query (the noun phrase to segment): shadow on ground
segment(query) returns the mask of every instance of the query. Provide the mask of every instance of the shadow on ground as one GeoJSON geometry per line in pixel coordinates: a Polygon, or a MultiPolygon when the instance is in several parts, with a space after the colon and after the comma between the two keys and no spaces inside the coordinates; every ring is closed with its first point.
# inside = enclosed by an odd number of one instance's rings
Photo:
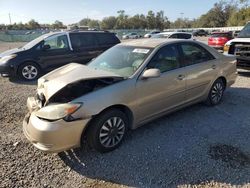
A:
{"type": "Polygon", "coordinates": [[[86,148],[82,148],[60,153],[59,156],[70,168],[81,175],[91,178],[112,182],[129,186],[144,187],[165,187],[181,185],[193,185],[202,184],[205,182],[215,182],[224,183],[232,185],[242,185],[250,183],[250,139],[249,135],[250,129],[250,99],[250,90],[245,88],[231,88],[225,95],[223,103],[215,107],[207,107],[202,104],[195,105],[156,120],[134,131],[130,132],[121,147],[114,151],[109,153],[101,154],[86,148]]]}
{"type": "Polygon", "coordinates": [[[250,77],[250,70],[248,71],[238,71],[238,73],[240,76],[249,77],[250,77]]]}
{"type": "Polygon", "coordinates": [[[16,84],[25,85],[37,85],[37,80],[31,81],[25,81],[20,79],[16,77],[9,77],[9,81],[16,84]]]}

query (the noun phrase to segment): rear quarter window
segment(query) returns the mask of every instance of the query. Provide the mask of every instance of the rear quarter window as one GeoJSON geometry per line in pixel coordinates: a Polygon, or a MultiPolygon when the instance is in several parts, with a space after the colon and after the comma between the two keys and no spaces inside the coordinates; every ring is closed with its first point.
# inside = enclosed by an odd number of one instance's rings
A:
{"type": "Polygon", "coordinates": [[[191,34],[178,34],[178,38],[181,39],[190,39],[191,38],[191,34]]]}
{"type": "Polygon", "coordinates": [[[113,34],[111,33],[99,33],[97,34],[96,35],[97,41],[99,45],[112,45],[120,43],[119,39],[113,34]]]}

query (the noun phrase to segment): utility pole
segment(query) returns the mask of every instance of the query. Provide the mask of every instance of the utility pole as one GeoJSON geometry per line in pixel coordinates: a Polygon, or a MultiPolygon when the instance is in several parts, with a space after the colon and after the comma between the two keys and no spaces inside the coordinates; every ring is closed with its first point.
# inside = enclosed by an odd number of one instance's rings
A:
{"type": "Polygon", "coordinates": [[[11,21],[11,16],[9,12],[9,18],[10,26],[12,24],[11,21]]]}
{"type": "Polygon", "coordinates": [[[181,18],[183,21],[184,17],[183,18],[184,13],[183,12],[179,13],[181,14],[181,18]]]}

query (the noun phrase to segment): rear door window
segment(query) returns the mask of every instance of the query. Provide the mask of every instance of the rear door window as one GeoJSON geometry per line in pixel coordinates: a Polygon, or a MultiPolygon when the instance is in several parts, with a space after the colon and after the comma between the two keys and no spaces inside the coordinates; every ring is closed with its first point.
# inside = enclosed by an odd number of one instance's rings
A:
{"type": "Polygon", "coordinates": [[[92,48],[96,46],[96,41],[93,34],[91,33],[72,33],[70,34],[70,38],[72,45],[73,49],[90,48],[92,48]]]}
{"type": "Polygon", "coordinates": [[[213,55],[211,54],[205,49],[201,46],[197,44],[189,43],[184,43],[180,44],[180,45],[182,52],[184,61],[186,66],[187,66],[204,62],[215,59],[213,55]]]}

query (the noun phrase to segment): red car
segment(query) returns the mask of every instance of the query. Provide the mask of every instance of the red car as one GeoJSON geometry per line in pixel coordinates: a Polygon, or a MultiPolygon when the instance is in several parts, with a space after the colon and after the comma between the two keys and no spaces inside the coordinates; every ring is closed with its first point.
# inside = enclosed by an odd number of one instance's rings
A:
{"type": "Polygon", "coordinates": [[[223,50],[223,48],[226,42],[232,39],[233,39],[232,32],[213,32],[209,38],[208,41],[208,45],[215,48],[215,49],[219,50],[223,50]]]}

